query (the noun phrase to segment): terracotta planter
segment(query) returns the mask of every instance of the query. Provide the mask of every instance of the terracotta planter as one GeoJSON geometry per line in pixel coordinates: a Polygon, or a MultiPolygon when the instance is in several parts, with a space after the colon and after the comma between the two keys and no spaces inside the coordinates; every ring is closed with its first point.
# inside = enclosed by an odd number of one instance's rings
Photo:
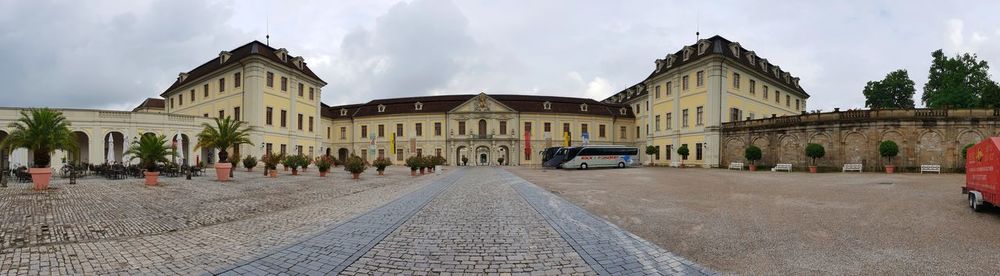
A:
{"type": "Polygon", "coordinates": [[[817,173],[817,166],[808,166],[810,174],[811,173],[817,173]]]}
{"type": "Polygon", "coordinates": [[[756,171],[757,169],[756,165],[752,164],[749,165],[749,170],[752,171],[756,171]]]}
{"type": "Polygon", "coordinates": [[[230,163],[216,163],[215,166],[218,181],[225,182],[229,181],[229,176],[230,172],[232,169],[232,164],[230,163]]]}
{"type": "Polygon", "coordinates": [[[895,169],[895,166],[893,165],[889,165],[885,166],[885,172],[888,174],[893,174],[895,169]]]}
{"type": "Polygon", "coordinates": [[[247,168],[247,172],[252,172],[252,168],[247,168]]]}
{"type": "Polygon", "coordinates": [[[377,171],[379,176],[380,176],[384,175],[384,171],[380,170],[377,171]]]}
{"type": "Polygon", "coordinates": [[[421,168],[419,169],[420,175],[424,175],[425,173],[425,168],[421,168]]]}
{"type": "Polygon", "coordinates": [[[290,169],[287,167],[283,167],[284,171],[288,171],[290,169]]]}
{"type": "Polygon", "coordinates": [[[30,175],[31,175],[34,186],[34,190],[47,190],[51,179],[52,172],[52,168],[29,168],[28,170],[30,175]]]}
{"type": "Polygon", "coordinates": [[[326,177],[327,173],[326,171],[320,171],[319,175],[321,176],[319,177],[326,177]]]}
{"type": "Polygon", "coordinates": [[[150,172],[146,171],[148,172],[144,172],[145,180],[145,185],[152,186],[153,186],[157,185],[158,181],[159,172],[150,172]]]}
{"type": "Polygon", "coordinates": [[[360,173],[352,173],[352,179],[359,179],[360,173]]]}
{"type": "Polygon", "coordinates": [[[269,173],[270,177],[272,178],[276,178],[277,174],[276,170],[271,170],[269,173]]]}
{"type": "Polygon", "coordinates": [[[293,176],[298,175],[298,170],[296,169],[292,169],[291,171],[293,176]]]}
{"type": "Polygon", "coordinates": [[[416,172],[418,171],[414,170],[411,170],[411,176],[417,176],[416,172]]]}

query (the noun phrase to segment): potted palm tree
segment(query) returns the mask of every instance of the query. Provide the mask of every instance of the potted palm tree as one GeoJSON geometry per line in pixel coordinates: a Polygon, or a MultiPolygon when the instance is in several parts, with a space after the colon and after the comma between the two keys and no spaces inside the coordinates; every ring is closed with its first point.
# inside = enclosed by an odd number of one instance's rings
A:
{"type": "Polygon", "coordinates": [[[682,157],[680,165],[680,168],[684,168],[684,160],[686,160],[690,153],[688,148],[686,144],[682,144],[677,150],[678,155],[682,157]]]}
{"type": "Polygon", "coordinates": [[[47,190],[51,178],[52,171],[49,166],[51,159],[50,155],[57,150],[61,150],[74,153],[77,148],[70,126],[71,125],[61,112],[56,111],[46,108],[20,112],[21,117],[7,126],[12,130],[0,145],[0,149],[26,148],[33,153],[33,165],[28,170],[31,175],[35,190],[47,190]]]}
{"type": "Polygon", "coordinates": [[[352,156],[347,159],[345,165],[345,169],[352,174],[352,179],[359,179],[360,174],[365,171],[366,167],[364,160],[357,156],[352,156]]]}
{"type": "Polygon", "coordinates": [[[888,159],[888,163],[885,167],[885,172],[888,174],[893,174],[895,167],[892,163],[892,158],[898,155],[898,145],[894,141],[890,140],[884,140],[879,145],[879,150],[880,156],[888,159]]]}
{"type": "Polygon", "coordinates": [[[384,173],[385,169],[389,166],[393,164],[392,163],[389,159],[382,157],[378,158],[372,162],[372,166],[374,166],[380,176],[385,174],[384,173]]]}
{"type": "Polygon", "coordinates": [[[811,158],[811,164],[809,168],[810,173],[817,173],[816,159],[825,156],[825,150],[822,145],[813,143],[809,143],[805,148],[805,152],[806,156],[811,158]]]}
{"type": "Polygon", "coordinates": [[[144,175],[145,177],[145,185],[153,186],[157,184],[159,174],[157,166],[158,163],[169,163],[169,158],[177,155],[176,150],[168,145],[167,137],[163,135],[142,135],[139,140],[133,141],[129,148],[125,153],[131,156],[131,160],[139,159],[141,168],[145,169],[144,175]]]}
{"type": "Polygon", "coordinates": [[[333,158],[328,155],[322,155],[324,156],[320,156],[316,157],[315,162],[314,162],[320,173],[320,177],[325,177],[328,172],[332,166],[333,164],[333,158]]]}
{"type": "Polygon", "coordinates": [[[762,152],[760,148],[754,145],[750,145],[747,149],[746,147],[744,156],[749,162],[749,171],[756,171],[756,167],[755,162],[762,158],[762,152]]]}
{"type": "Polygon", "coordinates": [[[246,168],[248,172],[252,172],[252,169],[257,166],[258,161],[254,156],[250,155],[246,156],[242,161],[244,168],[246,168]]]}
{"type": "Polygon", "coordinates": [[[232,164],[228,162],[229,155],[227,150],[238,147],[244,144],[253,145],[249,138],[249,132],[254,129],[248,126],[244,126],[244,122],[232,119],[228,116],[224,118],[215,118],[214,125],[207,123],[202,123],[203,129],[197,136],[199,141],[195,148],[213,148],[219,150],[218,154],[219,160],[215,165],[217,177],[218,181],[229,181],[229,173],[232,168],[232,164]]]}

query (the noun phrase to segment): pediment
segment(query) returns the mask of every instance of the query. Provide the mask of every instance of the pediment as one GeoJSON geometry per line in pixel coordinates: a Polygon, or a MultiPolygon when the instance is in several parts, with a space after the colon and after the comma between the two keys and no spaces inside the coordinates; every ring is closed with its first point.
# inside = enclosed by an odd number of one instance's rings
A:
{"type": "Polygon", "coordinates": [[[465,113],[484,112],[512,112],[516,111],[484,93],[480,93],[480,94],[472,98],[453,109],[449,112],[461,112],[465,113]]]}

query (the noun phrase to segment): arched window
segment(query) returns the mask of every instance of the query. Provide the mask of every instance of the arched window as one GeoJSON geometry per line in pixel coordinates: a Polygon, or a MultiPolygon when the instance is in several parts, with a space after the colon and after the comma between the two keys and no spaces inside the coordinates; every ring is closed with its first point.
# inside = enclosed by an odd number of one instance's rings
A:
{"type": "Polygon", "coordinates": [[[543,109],[547,110],[551,110],[551,102],[547,101],[543,103],[543,109]]]}
{"type": "Polygon", "coordinates": [[[414,104],[415,110],[422,110],[423,104],[421,102],[417,102],[414,104]]]}
{"type": "Polygon", "coordinates": [[[380,104],[379,106],[378,104],[378,112],[380,113],[384,112],[386,107],[385,106],[380,104]]]}

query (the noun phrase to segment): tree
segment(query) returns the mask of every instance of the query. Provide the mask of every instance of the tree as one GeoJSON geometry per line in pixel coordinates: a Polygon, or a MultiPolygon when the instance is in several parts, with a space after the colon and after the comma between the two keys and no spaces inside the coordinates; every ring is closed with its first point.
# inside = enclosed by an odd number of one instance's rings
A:
{"type": "Polygon", "coordinates": [[[199,141],[195,148],[214,148],[219,150],[219,162],[227,162],[228,158],[228,154],[227,150],[231,148],[237,148],[243,144],[253,145],[249,138],[249,133],[253,127],[243,127],[244,122],[235,120],[228,117],[223,118],[216,118],[214,126],[208,123],[202,123],[203,129],[197,136],[199,141]]]}
{"type": "Polygon", "coordinates": [[[754,162],[761,159],[762,157],[762,152],[760,148],[754,145],[751,145],[745,149],[744,157],[749,161],[750,161],[750,165],[756,163],[754,162]]]}
{"type": "Polygon", "coordinates": [[[968,149],[976,145],[971,143],[966,145],[962,148],[961,154],[963,159],[967,159],[967,155],[968,149]]]}
{"type": "Polygon", "coordinates": [[[169,157],[178,155],[176,150],[169,146],[165,135],[142,135],[138,141],[133,141],[129,148],[125,153],[131,156],[131,160],[139,159],[141,167],[145,168],[147,171],[154,172],[157,170],[157,163],[170,163],[169,157]]]}
{"type": "Polygon", "coordinates": [[[648,145],[645,150],[645,152],[648,156],[652,156],[657,154],[659,153],[659,149],[657,147],[650,145],[648,145]]]}
{"type": "Polygon", "coordinates": [[[683,144],[682,146],[677,149],[677,151],[678,155],[682,156],[682,158],[686,159],[689,154],[689,150],[686,144],[683,144]]]}
{"type": "Polygon", "coordinates": [[[950,58],[944,55],[940,49],[932,53],[933,60],[929,72],[928,80],[924,87],[924,92],[921,99],[930,108],[943,108],[947,107],[958,108],[994,107],[1000,105],[1000,86],[995,82],[991,80],[988,72],[989,68],[987,62],[978,60],[977,55],[971,55],[967,53],[950,58]]]}
{"type": "Polygon", "coordinates": [[[884,140],[879,145],[879,150],[880,156],[888,159],[888,163],[891,165],[893,157],[897,156],[899,151],[898,146],[894,141],[890,140],[884,140]]]}
{"type": "Polygon", "coordinates": [[[73,152],[78,148],[74,139],[75,137],[70,129],[70,123],[60,112],[45,108],[19,112],[21,117],[7,126],[12,129],[6,139],[0,143],[0,149],[28,148],[33,154],[34,168],[44,168],[50,165],[50,154],[58,150],[73,152]]]}
{"type": "Polygon", "coordinates": [[[914,82],[909,78],[906,70],[902,69],[888,73],[882,81],[869,81],[862,92],[866,98],[866,106],[874,109],[897,108],[914,108],[913,96],[915,93],[914,82]]]}
{"type": "Polygon", "coordinates": [[[812,165],[815,166],[817,158],[821,158],[825,156],[825,149],[822,145],[813,143],[809,143],[806,147],[805,150],[806,156],[811,158],[812,160],[812,165]]]}

